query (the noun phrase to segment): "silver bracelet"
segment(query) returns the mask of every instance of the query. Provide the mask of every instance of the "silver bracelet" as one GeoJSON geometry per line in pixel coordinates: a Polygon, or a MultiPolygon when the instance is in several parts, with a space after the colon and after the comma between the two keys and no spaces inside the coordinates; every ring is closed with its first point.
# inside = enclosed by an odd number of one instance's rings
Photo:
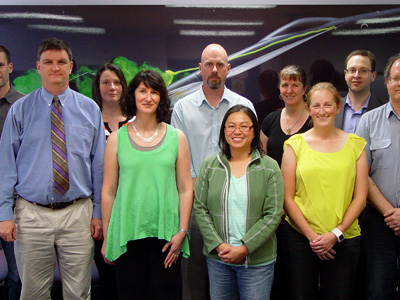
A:
{"type": "Polygon", "coordinates": [[[189,231],[185,229],[179,228],[179,230],[177,231],[185,233],[187,235],[189,235],[189,231]]]}

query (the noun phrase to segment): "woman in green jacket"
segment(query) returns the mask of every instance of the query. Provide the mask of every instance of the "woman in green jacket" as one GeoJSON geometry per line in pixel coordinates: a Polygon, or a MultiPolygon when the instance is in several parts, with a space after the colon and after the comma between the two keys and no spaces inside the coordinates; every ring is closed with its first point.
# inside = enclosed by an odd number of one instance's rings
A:
{"type": "Polygon", "coordinates": [[[207,258],[211,299],[269,299],[270,290],[273,280],[273,271],[276,255],[276,240],[275,231],[280,221],[283,199],[283,181],[278,164],[271,158],[262,154],[260,139],[260,129],[255,115],[250,109],[242,105],[236,105],[229,109],[223,119],[219,139],[220,153],[209,157],[204,161],[198,178],[195,185],[195,200],[194,207],[196,219],[203,237],[204,243],[203,253],[207,258]]]}

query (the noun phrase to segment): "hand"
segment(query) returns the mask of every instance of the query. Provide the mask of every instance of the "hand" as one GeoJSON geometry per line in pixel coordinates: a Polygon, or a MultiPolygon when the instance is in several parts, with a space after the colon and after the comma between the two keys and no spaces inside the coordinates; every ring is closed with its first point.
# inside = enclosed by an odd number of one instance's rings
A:
{"type": "Polygon", "coordinates": [[[398,208],[393,208],[384,214],[386,225],[390,227],[393,230],[397,232],[400,232],[400,209],[398,208]]]}
{"type": "Polygon", "coordinates": [[[334,249],[329,250],[328,252],[324,253],[319,253],[317,254],[319,259],[324,261],[325,259],[325,261],[329,260],[333,260],[336,253],[334,249]]]}
{"type": "Polygon", "coordinates": [[[162,252],[166,252],[168,248],[170,248],[169,252],[167,256],[164,261],[164,265],[166,269],[167,268],[171,267],[174,262],[175,264],[180,254],[180,249],[181,251],[183,241],[186,236],[187,235],[183,232],[180,231],[172,237],[170,242],[167,242],[164,246],[162,250],[162,252]]]}
{"type": "Polygon", "coordinates": [[[240,265],[245,263],[245,259],[249,252],[246,245],[238,246],[234,246],[228,245],[230,246],[226,249],[218,253],[219,258],[224,262],[229,264],[233,264],[240,265]]]}
{"type": "Polygon", "coordinates": [[[286,216],[286,212],[285,209],[282,209],[281,215],[281,219],[280,222],[283,222],[284,221],[286,216]]]}
{"type": "Polygon", "coordinates": [[[114,265],[116,264],[112,262],[105,257],[106,251],[106,240],[103,240],[102,248],[101,249],[101,253],[104,259],[104,260],[107,264],[114,265]]]}
{"type": "Polygon", "coordinates": [[[335,244],[337,240],[336,236],[331,232],[328,232],[321,235],[317,236],[314,240],[310,242],[310,246],[313,252],[314,252],[318,255],[321,260],[325,260],[334,259],[333,255],[337,253],[332,249],[335,244]]]}
{"type": "Polygon", "coordinates": [[[16,240],[16,229],[15,222],[12,220],[9,220],[5,221],[0,221],[0,237],[4,240],[8,242],[12,242],[16,240]]]}
{"type": "Polygon", "coordinates": [[[102,223],[102,219],[98,218],[92,218],[91,223],[91,234],[93,239],[98,240],[102,240],[103,238],[103,232],[102,223]]]}
{"type": "Polygon", "coordinates": [[[223,251],[230,249],[232,246],[230,244],[226,243],[222,243],[216,247],[215,250],[217,253],[218,254],[223,251]]]}

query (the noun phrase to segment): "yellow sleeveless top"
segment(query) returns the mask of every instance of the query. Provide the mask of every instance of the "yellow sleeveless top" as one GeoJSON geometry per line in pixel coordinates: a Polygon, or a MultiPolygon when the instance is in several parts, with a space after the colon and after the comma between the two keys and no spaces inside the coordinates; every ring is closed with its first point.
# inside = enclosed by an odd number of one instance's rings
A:
{"type": "MultiPolygon", "coordinates": [[[[349,134],[346,142],[342,149],[333,153],[323,153],[312,149],[303,138],[302,134],[298,134],[293,136],[284,143],[284,149],[288,143],[295,152],[297,164],[296,171],[296,188],[294,199],[312,229],[318,234],[322,234],[330,231],[342,222],[343,217],[352,200],[356,174],[356,161],[361,154],[366,144],[366,141],[354,134],[349,134]]],[[[349,239],[360,235],[360,229],[357,218],[344,234],[345,239],[349,239]]],[[[287,215],[286,219],[293,228],[297,229],[294,224],[287,215]]]]}

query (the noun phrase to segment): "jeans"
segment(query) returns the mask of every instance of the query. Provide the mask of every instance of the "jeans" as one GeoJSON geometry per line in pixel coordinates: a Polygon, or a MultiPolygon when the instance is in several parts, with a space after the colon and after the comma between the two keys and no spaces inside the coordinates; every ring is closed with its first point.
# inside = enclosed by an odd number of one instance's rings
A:
{"type": "Polygon", "coordinates": [[[16,262],[14,252],[14,242],[7,242],[0,238],[1,242],[4,252],[8,267],[8,276],[7,276],[9,288],[9,300],[17,300],[20,298],[21,286],[21,282],[19,276],[16,262]]]}
{"type": "Polygon", "coordinates": [[[400,250],[400,237],[396,235],[394,231],[387,226],[382,215],[374,208],[367,203],[364,213],[365,221],[362,228],[363,237],[363,247],[366,252],[367,266],[367,297],[364,299],[382,299],[387,300],[398,299],[396,293],[396,289],[400,284],[399,268],[400,250]]]}
{"type": "Polygon", "coordinates": [[[311,249],[308,239],[300,233],[291,227],[287,222],[283,224],[284,244],[287,253],[287,257],[290,268],[290,283],[288,288],[291,294],[289,299],[298,300],[317,300],[322,298],[324,300],[353,300],[352,292],[354,287],[357,265],[360,251],[361,236],[345,240],[340,243],[336,243],[333,248],[336,252],[334,260],[321,261],[316,254],[311,249]],[[319,296],[318,281],[320,283],[321,297],[319,296]]]}
{"type": "Polygon", "coordinates": [[[258,300],[269,300],[274,274],[274,268],[275,262],[264,266],[250,266],[247,268],[244,266],[232,266],[207,258],[207,262],[210,284],[210,292],[211,300],[234,300],[238,299],[243,300],[257,299],[258,300]]]}

